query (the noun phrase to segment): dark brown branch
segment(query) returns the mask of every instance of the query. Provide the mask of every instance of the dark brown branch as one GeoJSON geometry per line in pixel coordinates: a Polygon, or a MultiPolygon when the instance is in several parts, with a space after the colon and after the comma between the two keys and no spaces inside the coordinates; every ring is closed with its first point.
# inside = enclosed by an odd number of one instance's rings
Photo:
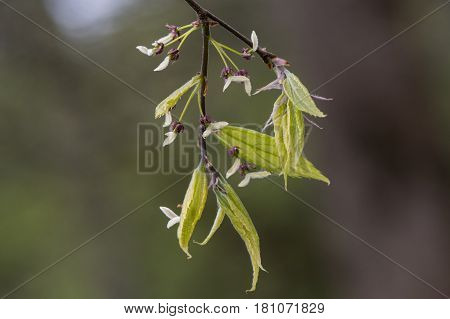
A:
{"type": "MultiPolygon", "coordinates": [[[[185,0],[193,9],[199,17],[206,17],[213,21],[217,23],[236,37],[250,47],[252,47],[253,44],[251,40],[235,29],[230,25],[212,13],[200,6],[196,1],[192,0],[185,0]]],[[[266,64],[270,67],[272,67],[272,59],[276,57],[276,55],[260,48],[258,48],[256,52],[266,64]]]]}
{"type": "MultiPolygon", "coordinates": [[[[207,85],[208,69],[209,53],[209,49],[210,27],[209,22],[206,16],[199,14],[199,18],[201,22],[202,28],[203,45],[202,52],[201,77],[200,100],[200,104],[203,117],[207,117],[206,103],[207,85]]],[[[203,139],[203,134],[206,128],[202,122],[199,134],[201,154],[202,159],[206,165],[207,157],[207,153],[206,142],[204,138],[203,139]]]]}

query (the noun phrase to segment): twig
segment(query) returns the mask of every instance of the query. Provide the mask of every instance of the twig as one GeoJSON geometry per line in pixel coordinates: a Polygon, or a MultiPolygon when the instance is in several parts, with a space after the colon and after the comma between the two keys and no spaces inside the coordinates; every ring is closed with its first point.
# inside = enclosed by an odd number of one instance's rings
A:
{"type": "MultiPolygon", "coordinates": [[[[213,21],[217,23],[240,40],[250,47],[252,47],[253,44],[251,40],[235,29],[230,25],[212,13],[200,6],[196,1],[192,0],[185,0],[185,2],[189,4],[197,14],[201,21],[201,17],[206,17],[213,21]]],[[[272,59],[276,57],[276,55],[261,48],[257,48],[256,52],[261,58],[269,67],[272,67],[272,59]]]]}

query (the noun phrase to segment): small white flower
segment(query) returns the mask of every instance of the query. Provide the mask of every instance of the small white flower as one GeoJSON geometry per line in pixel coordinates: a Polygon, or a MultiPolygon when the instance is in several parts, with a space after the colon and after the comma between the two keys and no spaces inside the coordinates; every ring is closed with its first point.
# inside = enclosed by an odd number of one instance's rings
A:
{"type": "Polygon", "coordinates": [[[167,136],[163,143],[163,147],[167,146],[168,145],[169,145],[174,142],[178,134],[175,132],[169,132],[165,134],[167,136]]]}
{"type": "Polygon", "coordinates": [[[176,35],[171,33],[169,33],[169,34],[165,36],[154,42],[153,43],[152,45],[155,47],[159,46],[161,44],[166,45],[170,42],[175,39],[176,35]]]}
{"type": "Polygon", "coordinates": [[[165,117],[165,121],[163,125],[163,127],[167,127],[171,125],[172,123],[172,116],[170,111],[166,113],[165,117]]]}
{"type": "Polygon", "coordinates": [[[258,38],[255,31],[253,31],[251,35],[251,39],[253,44],[253,51],[257,51],[259,44],[258,38]]]}
{"type": "Polygon", "coordinates": [[[227,172],[226,175],[227,180],[230,176],[231,176],[235,174],[239,169],[241,165],[241,160],[238,158],[236,158],[233,164],[227,172]]]}
{"type": "Polygon", "coordinates": [[[209,124],[209,125],[203,134],[203,138],[206,138],[213,133],[215,133],[219,131],[225,127],[229,125],[229,123],[225,122],[216,122],[209,124]]]}
{"type": "Polygon", "coordinates": [[[164,70],[169,66],[170,60],[170,56],[167,56],[162,62],[156,69],[154,69],[155,72],[159,72],[164,70]]]}
{"type": "Polygon", "coordinates": [[[244,187],[248,185],[252,178],[253,179],[261,179],[267,177],[271,175],[272,174],[266,171],[259,171],[261,172],[257,172],[247,173],[245,177],[238,186],[239,187],[244,187]]]}
{"type": "Polygon", "coordinates": [[[144,46],[137,46],[136,49],[140,51],[142,53],[150,57],[154,55],[155,51],[155,48],[150,49],[144,46]]]}
{"type": "Polygon", "coordinates": [[[232,76],[228,77],[225,83],[223,90],[225,93],[225,90],[229,87],[232,82],[243,83],[244,83],[246,93],[250,96],[251,96],[251,92],[252,88],[251,83],[249,78],[245,76],[232,76]]]}
{"type": "Polygon", "coordinates": [[[170,209],[166,207],[160,207],[161,211],[169,218],[169,221],[167,225],[167,229],[168,229],[177,224],[180,222],[180,217],[176,214],[170,209]]]}

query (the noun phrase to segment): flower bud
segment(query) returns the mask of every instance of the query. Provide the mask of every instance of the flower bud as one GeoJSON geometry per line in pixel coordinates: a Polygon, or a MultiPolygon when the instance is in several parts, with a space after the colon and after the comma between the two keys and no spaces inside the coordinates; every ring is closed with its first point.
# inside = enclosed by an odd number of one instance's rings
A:
{"type": "Polygon", "coordinates": [[[246,163],[244,163],[239,167],[240,173],[241,176],[245,176],[250,170],[250,166],[246,163]]]}
{"type": "Polygon", "coordinates": [[[279,67],[288,66],[290,65],[288,61],[284,59],[277,57],[276,57],[272,59],[272,62],[275,67],[279,67]]]}
{"type": "Polygon", "coordinates": [[[226,79],[232,75],[233,75],[233,71],[232,69],[228,67],[224,67],[221,72],[221,78],[226,79]]]}
{"type": "Polygon", "coordinates": [[[207,115],[205,116],[201,116],[200,119],[200,123],[205,126],[206,126],[212,122],[211,118],[207,115]]]}
{"type": "Polygon", "coordinates": [[[247,70],[243,69],[239,70],[234,73],[234,76],[241,76],[248,77],[249,74],[247,70]]]}
{"type": "Polygon", "coordinates": [[[183,133],[185,128],[183,124],[180,122],[175,121],[175,122],[172,123],[171,126],[172,131],[178,133],[183,133]]]}
{"type": "Polygon", "coordinates": [[[252,56],[251,52],[250,54],[250,49],[248,48],[243,48],[242,51],[242,56],[241,54],[242,58],[243,58],[247,60],[250,60],[252,56]]]}
{"type": "Polygon", "coordinates": [[[162,43],[158,43],[155,51],[154,54],[157,55],[161,54],[164,50],[165,45],[162,43]]]}
{"type": "Polygon", "coordinates": [[[169,30],[171,35],[175,38],[179,37],[180,35],[180,31],[179,31],[177,26],[176,25],[172,25],[166,24],[166,28],[169,30]]]}
{"type": "Polygon", "coordinates": [[[179,52],[181,52],[177,49],[173,48],[170,51],[169,49],[168,56],[170,56],[170,61],[175,61],[179,59],[179,52]]]}
{"type": "Polygon", "coordinates": [[[235,147],[230,148],[227,152],[228,155],[232,157],[237,157],[239,153],[239,148],[237,146],[233,146],[235,147]]]}

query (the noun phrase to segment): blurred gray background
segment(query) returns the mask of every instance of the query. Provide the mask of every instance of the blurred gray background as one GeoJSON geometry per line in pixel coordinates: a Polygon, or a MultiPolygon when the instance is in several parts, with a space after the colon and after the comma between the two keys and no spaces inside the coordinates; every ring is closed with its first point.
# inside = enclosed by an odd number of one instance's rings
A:
{"type": "MultiPolygon", "coordinates": [[[[177,175],[137,175],[136,170],[137,122],[153,122],[154,105],[1,3],[0,15],[0,295],[5,294],[181,177],[177,175]]],[[[450,294],[449,261],[450,119],[450,7],[448,6],[318,91],[318,94],[336,99],[331,103],[319,102],[319,107],[329,116],[318,123],[325,129],[313,131],[306,150],[309,158],[333,181],[330,187],[309,180],[290,180],[291,191],[441,291],[450,294]]],[[[260,232],[263,263],[270,273],[262,273],[256,294],[244,295],[251,278],[250,263],[244,245],[227,221],[206,247],[191,246],[194,259],[187,261],[177,244],[175,230],[165,230],[166,220],[157,207],[173,207],[181,201],[188,183],[188,178],[53,268],[10,296],[14,298],[440,298],[443,296],[268,181],[255,182],[239,193],[260,232]]],[[[256,29],[262,44],[291,62],[293,70],[312,90],[439,5],[444,1],[394,0],[321,0],[235,1],[203,0],[199,2],[246,34],[256,29]]],[[[196,19],[192,11],[182,0],[34,0],[8,0],[12,6],[157,102],[199,70],[200,34],[194,34],[183,51],[181,59],[161,75],[152,72],[161,59],[148,59],[135,50],[137,44],[147,44],[165,33],[164,23],[183,25],[196,19]]],[[[222,80],[218,78],[221,67],[216,54],[212,53],[208,108],[214,118],[234,123],[263,123],[270,113],[276,93],[265,93],[250,99],[237,87],[221,95],[222,80]]],[[[238,61],[250,70],[254,86],[262,86],[274,77],[256,58],[250,63],[238,61]]],[[[216,212],[212,195],[194,238],[198,240],[207,234],[216,212]]],[[[240,49],[243,45],[218,28],[213,29],[215,38],[240,49]]],[[[194,122],[195,107],[188,118],[194,122]]]]}

